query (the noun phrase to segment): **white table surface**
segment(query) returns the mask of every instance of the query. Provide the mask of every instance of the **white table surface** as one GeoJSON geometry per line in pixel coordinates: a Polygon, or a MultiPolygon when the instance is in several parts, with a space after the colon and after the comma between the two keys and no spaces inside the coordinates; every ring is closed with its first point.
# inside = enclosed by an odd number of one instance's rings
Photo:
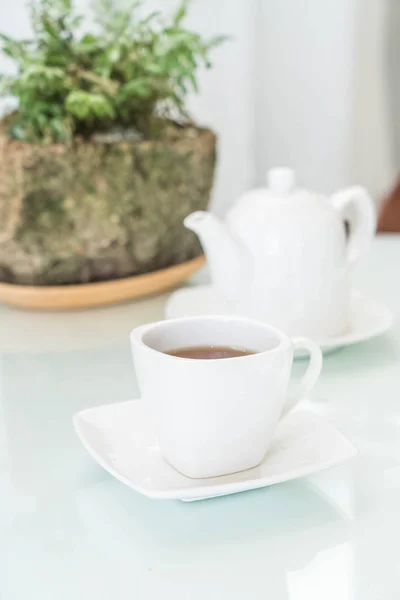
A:
{"type": "MultiPolygon", "coordinates": [[[[326,416],[360,448],[360,456],[353,462],[308,478],[264,489],[198,503],[149,500],[123,486],[97,466],[81,446],[72,429],[71,416],[82,408],[130,399],[138,395],[129,349],[128,333],[137,323],[162,318],[166,296],[127,305],[94,311],[57,314],[27,313],[0,307],[0,600],[179,600],[263,598],[274,600],[400,600],[400,329],[397,322],[391,332],[378,339],[339,351],[326,357],[323,374],[308,409],[326,416]]],[[[355,283],[362,290],[385,303],[400,317],[400,237],[377,238],[369,255],[357,269],[355,283]]]]}

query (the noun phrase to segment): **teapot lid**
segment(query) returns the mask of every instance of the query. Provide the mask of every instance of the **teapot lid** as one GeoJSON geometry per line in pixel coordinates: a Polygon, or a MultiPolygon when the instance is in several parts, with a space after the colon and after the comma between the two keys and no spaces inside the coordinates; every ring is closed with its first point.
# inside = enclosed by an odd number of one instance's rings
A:
{"type": "Polygon", "coordinates": [[[289,168],[282,167],[270,169],[267,173],[268,188],[271,194],[289,194],[294,189],[295,185],[295,175],[294,171],[289,168]]]}
{"type": "Polygon", "coordinates": [[[267,187],[253,189],[245,193],[238,201],[235,205],[245,205],[249,203],[261,204],[265,206],[265,202],[268,201],[268,205],[279,205],[282,210],[285,200],[289,200],[293,210],[296,206],[299,208],[320,203],[322,196],[316,192],[296,187],[295,173],[292,169],[284,167],[270,169],[267,173],[267,187]]]}

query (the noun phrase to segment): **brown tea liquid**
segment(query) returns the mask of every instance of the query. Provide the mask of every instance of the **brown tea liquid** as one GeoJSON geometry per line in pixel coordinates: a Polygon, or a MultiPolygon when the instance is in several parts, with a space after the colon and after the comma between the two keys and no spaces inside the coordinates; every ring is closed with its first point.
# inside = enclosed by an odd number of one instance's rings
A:
{"type": "Polygon", "coordinates": [[[187,347],[179,348],[167,351],[165,353],[172,356],[189,359],[222,359],[238,357],[242,357],[255,354],[255,352],[251,350],[227,346],[195,346],[191,347],[187,347]]]}

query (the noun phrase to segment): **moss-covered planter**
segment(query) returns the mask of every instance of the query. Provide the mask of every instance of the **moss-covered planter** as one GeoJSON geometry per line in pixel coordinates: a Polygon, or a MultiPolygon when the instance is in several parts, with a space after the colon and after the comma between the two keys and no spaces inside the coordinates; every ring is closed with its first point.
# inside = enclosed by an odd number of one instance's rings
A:
{"type": "Polygon", "coordinates": [[[215,136],[210,130],[192,127],[174,128],[164,139],[136,142],[122,141],[110,143],[76,142],[73,146],[55,145],[32,145],[10,140],[4,136],[0,140],[0,281],[29,285],[55,285],[107,280],[148,272],[183,262],[200,254],[201,250],[196,237],[182,226],[183,218],[192,211],[207,208],[213,180],[215,161],[215,136]]]}

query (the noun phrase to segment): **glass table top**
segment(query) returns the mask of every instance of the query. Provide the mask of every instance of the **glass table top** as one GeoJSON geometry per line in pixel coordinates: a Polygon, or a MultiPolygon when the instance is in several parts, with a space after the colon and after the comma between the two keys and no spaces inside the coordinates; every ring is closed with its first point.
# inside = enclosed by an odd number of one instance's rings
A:
{"type": "MultiPolygon", "coordinates": [[[[100,310],[63,313],[27,313],[0,306],[0,600],[49,600],[202,599],[271,598],[275,600],[394,600],[400,598],[400,576],[397,568],[400,542],[400,329],[397,321],[390,333],[365,343],[349,347],[326,356],[323,375],[306,407],[327,418],[357,445],[361,454],[354,461],[311,477],[237,495],[195,503],[150,500],[123,486],[100,468],[83,449],[72,428],[72,415],[83,408],[135,398],[139,395],[132,366],[128,335],[134,325],[162,318],[167,295],[100,310]]],[[[388,236],[376,239],[369,255],[356,270],[355,285],[364,292],[387,305],[398,317],[400,313],[400,283],[397,260],[400,255],[400,238],[388,236]]]]}

